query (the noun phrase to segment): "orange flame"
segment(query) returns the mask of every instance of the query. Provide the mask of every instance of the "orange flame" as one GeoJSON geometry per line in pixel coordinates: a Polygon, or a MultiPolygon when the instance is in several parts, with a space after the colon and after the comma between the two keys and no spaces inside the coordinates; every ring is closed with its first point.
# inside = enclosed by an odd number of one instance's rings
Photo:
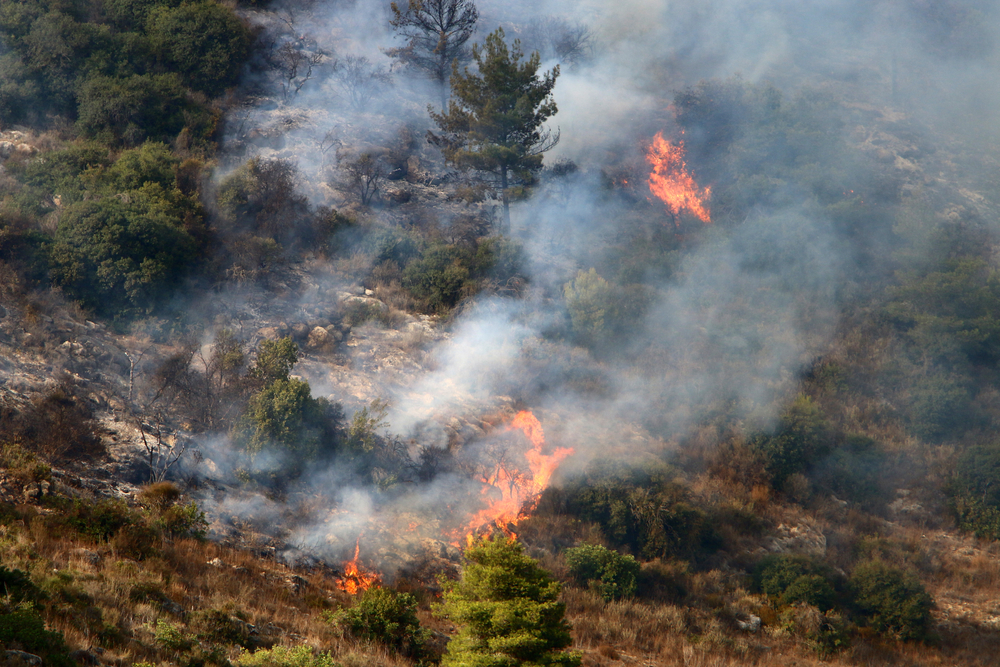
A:
{"type": "Polygon", "coordinates": [[[675,218],[684,208],[706,224],[711,222],[707,205],[711,192],[710,187],[700,189],[687,169],[684,158],[685,150],[682,140],[674,145],[664,139],[661,131],[656,135],[646,155],[646,160],[654,167],[649,179],[649,186],[652,193],[666,204],[667,208],[675,218]]]}
{"type": "MultiPolygon", "coordinates": [[[[532,448],[524,454],[531,474],[530,478],[515,471],[508,470],[500,466],[491,474],[481,480],[485,485],[482,491],[488,507],[475,513],[463,530],[456,531],[456,538],[464,532],[469,541],[477,531],[491,524],[497,527],[509,537],[516,538],[516,534],[509,528],[525,516],[524,505],[536,503],[539,496],[546,489],[555,470],[563,460],[575,451],[571,448],[557,448],[550,454],[543,454],[545,442],[542,427],[537,418],[530,411],[520,411],[507,426],[506,431],[521,430],[531,443],[532,448]],[[487,495],[494,489],[493,497],[487,495]],[[498,490],[499,498],[495,497],[498,490]]],[[[458,547],[459,539],[453,543],[458,547]]]]}
{"type": "Polygon", "coordinates": [[[372,586],[380,583],[380,576],[378,573],[364,570],[360,565],[359,561],[360,547],[360,535],[359,535],[353,560],[343,563],[344,572],[344,576],[335,581],[338,588],[352,595],[367,590],[372,586]]]}

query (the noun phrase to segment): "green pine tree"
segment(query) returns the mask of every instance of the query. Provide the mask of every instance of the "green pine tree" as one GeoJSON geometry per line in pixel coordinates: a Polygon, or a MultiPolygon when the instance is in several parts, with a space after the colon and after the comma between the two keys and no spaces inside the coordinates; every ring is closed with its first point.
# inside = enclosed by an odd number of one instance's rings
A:
{"type": "Polygon", "coordinates": [[[572,642],[569,625],[564,619],[565,605],[557,601],[561,586],[531,558],[524,554],[522,546],[514,540],[502,538],[477,541],[464,553],[467,561],[460,580],[454,583],[445,594],[441,612],[462,628],[452,640],[442,660],[442,667],[502,667],[555,665],[577,667],[582,660],[578,654],[564,651],[572,642]]]}
{"type": "Polygon", "coordinates": [[[429,113],[441,130],[441,134],[429,133],[430,141],[441,148],[447,160],[460,167],[490,173],[499,179],[505,222],[509,227],[509,205],[508,190],[512,179],[526,182],[542,167],[542,153],[557,145],[558,136],[543,128],[543,123],[558,110],[551,94],[560,71],[558,65],[539,78],[540,57],[537,52],[522,62],[523,54],[517,39],[509,49],[504,39],[504,31],[499,28],[486,37],[484,46],[474,45],[471,53],[478,71],[460,73],[456,62],[451,77],[452,96],[446,113],[429,113]]]}

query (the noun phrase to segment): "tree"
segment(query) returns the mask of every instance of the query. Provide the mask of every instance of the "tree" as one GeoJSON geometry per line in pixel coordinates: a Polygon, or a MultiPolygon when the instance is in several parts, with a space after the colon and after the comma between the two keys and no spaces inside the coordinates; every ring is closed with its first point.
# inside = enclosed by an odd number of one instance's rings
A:
{"type": "Polygon", "coordinates": [[[457,636],[452,639],[442,660],[442,667],[513,667],[519,665],[561,665],[576,667],[581,663],[580,656],[563,650],[572,644],[569,625],[564,619],[565,605],[557,601],[561,586],[532,559],[524,554],[522,545],[511,539],[501,537],[474,542],[465,552],[467,563],[458,582],[454,582],[445,593],[442,611],[454,622],[462,626],[457,636]]]}
{"type": "Polygon", "coordinates": [[[439,84],[442,110],[447,107],[447,86],[453,63],[467,59],[466,43],[473,33],[478,17],[478,10],[470,0],[408,0],[405,10],[399,8],[398,3],[390,3],[394,18],[390,23],[400,35],[408,39],[406,46],[387,50],[387,54],[405,63],[426,71],[439,84]]]}
{"type": "Polygon", "coordinates": [[[536,52],[523,63],[519,40],[515,40],[511,50],[505,43],[503,30],[499,28],[485,39],[485,46],[473,45],[472,56],[478,67],[478,73],[471,73],[467,66],[462,74],[455,64],[451,78],[452,96],[447,113],[429,113],[441,130],[441,134],[429,133],[429,141],[441,148],[447,160],[459,166],[493,174],[498,176],[506,226],[510,224],[508,188],[512,177],[525,183],[542,167],[542,153],[555,146],[559,138],[541,125],[558,110],[551,94],[560,71],[557,66],[539,78],[540,55],[536,52]]]}

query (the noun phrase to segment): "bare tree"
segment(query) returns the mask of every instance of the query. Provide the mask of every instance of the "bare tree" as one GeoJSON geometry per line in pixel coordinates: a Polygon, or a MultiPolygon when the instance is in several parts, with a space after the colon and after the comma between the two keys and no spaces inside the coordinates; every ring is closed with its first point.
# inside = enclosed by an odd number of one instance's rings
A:
{"type": "Polygon", "coordinates": [[[449,81],[454,61],[466,61],[470,57],[466,44],[473,33],[479,16],[477,8],[471,0],[408,0],[402,10],[397,2],[392,2],[391,7],[394,17],[390,23],[400,36],[408,40],[405,46],[387,50],[386,53],[404,63],[426,71],[440,87],[441,108],[446,109],[449,90],[449,81]]]}
{"type": "Polygon", "coordinates": [[[526,53],[539,52],[543,60],[555,59],[563,64],[572,65],[579,63],[591,55],[593,48],[593,37],[589,27],[583,24],[552,16],[545,16],[531,21],[517,32],[523,49],[526,53]]]}
{"type": "Polygon", "coordinates": [[[275,50],[272,57],[274,65],[281,75],[281,89],[283,98],[286,102],[290,97],[298,94],[303,87],[313,76],[315,69],[328,61],[330,57],[330,53],[313,45],[311,50],[309,43],[304,39],[286,41],[275,50]]]}
{"type": "Polygon", "coordinates": [[[363,153],[356,158],[342,163],[343,178],[340,184],[341,188],[349,191],[358,196],[361,203],[367,207],[377,195],[387,175],[387,169],[382,158],[371,153],[363,153]]]}
{"type": "Polygon", "coordinates": [[[337,67],[334,76],[349,99],[352,107],[356,112],[364,111],[375,97],[379,96],[392,81],[392,77],[384,66],[373,64],[368,58],[361,56],[347,56],[337,67]]]}

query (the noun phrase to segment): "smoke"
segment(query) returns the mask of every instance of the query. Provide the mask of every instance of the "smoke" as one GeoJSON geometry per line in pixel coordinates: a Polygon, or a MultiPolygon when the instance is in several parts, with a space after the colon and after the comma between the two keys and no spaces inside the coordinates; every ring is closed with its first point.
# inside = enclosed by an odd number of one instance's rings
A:
{"type": "MultiPolygon", "coordinates": [[[[653,449],[682,439],[723,405],[733,420],[750,420],[765,428],[796,389],[799,374],[828,344],[838,325],[840,289],[859,268],[858,248],[884,242],[879,229],[861,227],[848,232],[815,195],[791,184],[728,226],[694,229],[665,275],[635,277],[649,288],[643,307],[609,343],[589,351],[573,342],[564,291],[580,270],[615,266],[610,239],[671,222],[638,185],[631,200],[608,190],[602,169],[642,161],[640,149],[658,131],[678,129],[671,105],[675,92],[708,78],[771,83],[789,100],[805,87],[836,96],[872,124],[894,118],[949,127],[956,119],[985,118],[1000,89],[986,73],[996,66],[997,10],[988,2],[859,1],[713,0],[698,3],[661,0],[505,2],[479,2],[482,18],[475,42],[501,24],[511,37],[530,34],[532,22],[586,27],[588,49],[567,63],[550,51],[542,67],[563,67],[555,91],[561,142],[546,160],[572,159],[581,169],[567,177],[549,177],[531,198],[514,206],[512,235],[524,241],[530,285],[523,299],[487,298],[465,307],[427,353],[415,381],[372,380],[390,403],[389,428],[415,447],[444,448],[458,436],[466,448],[488,447],[490,436],[474,416],[525,404],[548,418],[556,443],[577,448],[571,468],[606,454],[607,438],[631,439],[653,449]]],[[[419,138],[429,125],[425,108],[437,95],[431,82],[395,66],[383,51],[398,44],[389,28],[386,3],[336,2],[297,8],[280,6],[254,16],[278,41],[308,38],[330,54],[330,63],[292,95],[281,95],[275,80],[262,76],[253,83],[266,92],[230,139],[231,149],[293,160],[312,183],[311,195],[318,203],[344,205],[338,194],[323,185],[336,167],[336,152],[391,144],[405,126],[419,138]],[[373,95],[366,108],[353,108],[332,63],[350,57],[367,57],[373,67],[392,68],[395,86],[373,95]],[[249,138],[252,128],[264,136],[285,124],[279,140],[266,145],[249,138]]],[[[302,485],[309,517],[297,520],[287,542],[328,558],[343,557],[361,531],[370,541],[399,541],[392,528],[420,521],[418,536],[432,537],[462,505],[468,478],[447,474],[379,499],[342,469],[312,470],[302,485]]],[[[870,174],[864,160],[837,162],[836,141],[855,142],[874,131],[846,115],[818,129],[818,159],[861,182],[870,174]]],[[[294,307],[311,313],[336,296],[339,286],[317,286],[294,307]]],[[[280,507],[225,502],[219,514],[280,513],[280,507]]],[[[311,364],[313,385],[344,401],[330,375],[311,364]]],[[[740,156],[713,154],[709,144],[691,158],[711,174],[711,159],[739,160],[740,156]]],[[[426,165],[438,157],[421,140],[415,151],[426,165]]],[[[380,224],[406,224],[405,215],[388,211],[380,224]]],[[[771,179],[768,164],[747,164],[746,170],[771,179]]],[[[625,286],[615,283],[611,302],[626,302],[625,286]]],[[[996,133],[989,120],[974,120],[970,127],[996,133]]]]}

